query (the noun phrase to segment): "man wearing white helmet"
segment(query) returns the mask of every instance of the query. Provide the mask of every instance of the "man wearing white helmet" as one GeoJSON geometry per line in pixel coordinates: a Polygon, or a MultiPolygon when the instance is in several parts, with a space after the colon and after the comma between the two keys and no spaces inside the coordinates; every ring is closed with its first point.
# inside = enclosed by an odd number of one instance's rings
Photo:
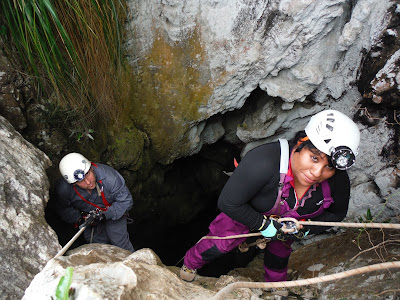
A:
{"type": "Polygon", "coordinates": [[[77,153],[69,153],[60,160],[59,167],[60,172],[63,178],[57,181],[55,189],[56,193],[55,211],[64,222],[74,224],[78,226],[83,223],[90,214],[96,215],[94,222],[90,223],[90,228],[84,231],[84,237],[87,242],[111,244],[130,251],[134,252],[133,246],[129,238],[129,234],[127,230],[127,222],[126,218],[128,211],[132,208],[133,200],[130,192],[126,185],[122,176],[114,169],[106,165],[99,163],[96,164],[91,162],[81,154],[77,153]]]}
{"type": "MultiPolygon", "coordinates": [[[[360,140],[360,133],[355,123],[343,113],[333,110],[325,110],[313,116],[304,130],[297,133],[291,141],[282,140],[256,147],[245,155],[223,188],[218,201],[218,206],[221,212],[209,226],[209,236],[229,236],[257,231],[270,240],[264,253],[265,282],[286,281],[288,263],[292,242],[300,240],[310,233],[318,233],[326,228],[314,226],[303,228],[294,234],[288,234],[281,231],[282,225],[270,216],[327,221],[342,221],[347,213],[350,191],[350,183],[346,170],[354,164],[360,140]]],[[[194,280],[197,270],[218,257],[230,251],[247,239],[239,238],[237,239],[203,239],[187,251],[180,274],[182,279],[188,281],[194,280]]]]}

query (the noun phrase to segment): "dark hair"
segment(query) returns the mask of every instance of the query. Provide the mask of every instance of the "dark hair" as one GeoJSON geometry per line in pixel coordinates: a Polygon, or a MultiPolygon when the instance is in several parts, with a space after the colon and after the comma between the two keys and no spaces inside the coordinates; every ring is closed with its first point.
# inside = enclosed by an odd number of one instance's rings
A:
{"type": "MultiPolygon", "coordinates": [[[[307,140],[303,142],[296,148],[295,152],[299,152],[303,149],[306,148],[316,155],[321,155],[322,151],[315,147],[313,143],[309,140],[307,140]]],[[[307,136],[307,135],[303,129],[302,131],[298,131],[295,135],[294,138],[289,141],[291,148],[295,147],[299,141],[303,138],[307,136]]],[[[333,165],[331,161],[331,156],[327,155],[329,166],[329,167],[333,167],[333,165]]]]}

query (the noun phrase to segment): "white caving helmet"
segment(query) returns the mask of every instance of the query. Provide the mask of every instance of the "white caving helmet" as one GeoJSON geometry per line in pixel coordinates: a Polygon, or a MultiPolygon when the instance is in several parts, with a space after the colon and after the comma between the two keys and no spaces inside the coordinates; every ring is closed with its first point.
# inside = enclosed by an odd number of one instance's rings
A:
{"type": "Polygon", "coordinates": [[[358,154],[360,139],[360,133],[356,124],[346,115],[336,110],[325,110],[312,116],[305,129],[305,131],[309,139],[316,148],[322,152],[330,156],[334,167],[340,170],[345,170],[351,167],[355,163],[355,159],[358,154]]]}
{"type": "Polygon", "coordinates": [[[89,170],[91,166],[91,162],[87,159],[81,154],[77,153],[69,153],[62,158],[59,164],[59,169],[61,174],[66,181],[71,184],[72,183],[78,182],[84,179],[85,175],[89,170]]]}

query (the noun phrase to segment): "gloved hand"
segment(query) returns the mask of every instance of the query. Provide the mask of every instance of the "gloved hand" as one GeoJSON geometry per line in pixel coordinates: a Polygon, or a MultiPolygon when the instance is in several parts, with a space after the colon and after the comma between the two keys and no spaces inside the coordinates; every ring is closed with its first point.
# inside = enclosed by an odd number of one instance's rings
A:
{"type": "Polygon", "coordinates": [[[74,226],[76,227],[79,227],[81,225],[85,222],[85,215],[82,215],[82,216],[78,218],[79,219],[75,222],[74,226]]]}
{"type": "Polygon", "coordinates": [[[263,236],[272,240],[278,240],[285,241],[290,240],[297,241],[303,239],[309,232],[310,231],[303,228],[294,233],[286,233],[282,230],[283,224],[282,224],[278,222],[273,219],[267,219],[266,217],[265,222],[260,230],[260,231],[263,236]]]}
{"type": "Polygon", "coordinates": [[[93,227],[94,227],[100,224],[101,223],[106,221],[106,217],[103,212],[104,211],[92,211],[85,217],[85,221],[86,220],[90,219],[88,226],[93,227]]]}

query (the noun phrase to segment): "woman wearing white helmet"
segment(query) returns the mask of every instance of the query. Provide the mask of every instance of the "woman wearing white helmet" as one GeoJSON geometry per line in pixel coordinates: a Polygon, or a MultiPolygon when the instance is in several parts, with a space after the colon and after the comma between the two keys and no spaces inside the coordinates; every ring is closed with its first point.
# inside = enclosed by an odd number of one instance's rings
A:
{"type": "Polygon", "coordinates": [[[352,120],[341,112],[333,110],[327,110],[314,115],[311,119],[305,129],[306,134],[314,146],[319,150],[329,156],[336,169],[345,170],[349,168],[355,163],[355,159],[358,154],[358,150],[360,139],[360,133],[358,128],[352,120]]]}
{"type": "Polygon", "coordinates": [[[106,165],[99,163],[96,164],[91,162],[80,153],[69,153],[60,160],[59,167],[60,172],[63,178],[56,183],[56,214],[65,222],[78,226],[83,223],[88,216],[92,214],[96,216],[95,221],[90,225],[92,230],[84,230],[84,236],[87,242],[111,244],[133,252],[134,249],[129,237],[126,218],[128,211],[132,208],[133,200],[130,192],[126,185],[122,176],[114,169],[106,165]]]}
{"type": "MultiPolygon", "coordinates": [[[[317,233],[326,229],[315,226],[300,230],[295,234],[286,234],[281,231],[282,225],[269,217],[273,215],[278,217],[292,217],[298,219],[310,219],[324,221],[342,221],[347,213],[350,191],[350,183],[346,170],[354,164],[358,150],[360,134],[356,124],[349,118],[336,110],[325,110],[313,116],[304,130],[297,133],[291,141],[282,140],[256,147],[246,154],[225,185],[218,200],[218,206],[221,212],[209,226],[211,236],[227,236],[257,231],[270,240],[265,251],[264,259],[265,281],[270,282],[286,280],[288,260],[292,250],[290,246],[292,242],[304,238],[309,232],[317,233]]],[[[198,269],[225,253],[229,252],[245,240],[245,238],[237,239],[203,239],[187,251],[180,274],[181,278],[187,281],[193,280],[198,269]]]]}

